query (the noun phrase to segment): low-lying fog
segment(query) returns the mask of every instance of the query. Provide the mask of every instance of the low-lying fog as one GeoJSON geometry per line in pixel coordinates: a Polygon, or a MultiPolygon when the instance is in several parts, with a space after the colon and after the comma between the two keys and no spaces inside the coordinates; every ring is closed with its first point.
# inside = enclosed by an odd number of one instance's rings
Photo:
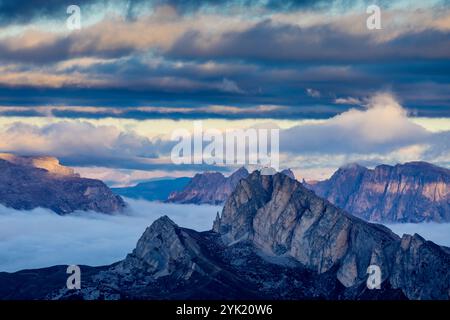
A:
{"type": "Polygon", "coordinates": [[[163,215],[167,215],[178,225],[200,231],[210,230],[217,211],[221,212],[222,207],[214,206],[207,206],[168,204],[139,200],[125,199],[129,205],[127,215],[117,215],[113,216],[89,212],[80,213],[64,216],[60,216],[46,209],[37,209],[30,211],[20,211],[0,206],[0,271],[6,271],[11,272],[24,269],[47,267],[61,264],[65,265],[72,264],[97,266],[110,264],[122,259],[133,250],[138,240],[147,227],[156,219],[163,215]]]}

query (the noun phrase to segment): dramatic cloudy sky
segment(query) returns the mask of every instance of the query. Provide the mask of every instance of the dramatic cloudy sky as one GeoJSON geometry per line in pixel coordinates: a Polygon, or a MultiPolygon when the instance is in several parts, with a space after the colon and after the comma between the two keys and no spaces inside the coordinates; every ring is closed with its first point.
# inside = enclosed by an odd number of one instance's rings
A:
{"type": "Polygon", "coordinates": [[[338,165],[355,161],[368,165],[423,160],[450,167],[450,0],[413,1],[251,0],[157,0],[151,1],[65,0],[0,0],[0,151],[24,154],[47,154],[58,156],[64,164],[74,166],[84,174],[120,184],[161,176],[190,174],[205,167],[175,166],[169,161],[171,132],[178,128],[192,128],[192,120],[203,119],[206,127],[222,129],[267,126],[281,128],[282,165],[294,168],[297,176],[312,179],[328,176],[338,165]],[[381,30],[367,30],[367,5],[375,3],[381,7],[381,30]],[[66,25],[68,6],[73,4],[81,7],[81,30],[69,30],[66,25]]]}

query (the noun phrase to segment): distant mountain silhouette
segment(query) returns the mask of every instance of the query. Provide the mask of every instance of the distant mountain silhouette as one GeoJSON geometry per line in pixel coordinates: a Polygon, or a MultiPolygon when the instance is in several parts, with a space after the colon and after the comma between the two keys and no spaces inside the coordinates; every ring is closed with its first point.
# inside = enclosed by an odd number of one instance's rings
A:
{"type": "Polygon", "coordinates": [[[172,192],[168,197],[167,202],[179,203],[208,204],[214,205],[223,204],[233,191],[240,180],[247,177],[250,173],[243,166],[228,177],[225,177],[222,173],[216,172],[205,172],[196,174],[183,190],[172,192]]]}

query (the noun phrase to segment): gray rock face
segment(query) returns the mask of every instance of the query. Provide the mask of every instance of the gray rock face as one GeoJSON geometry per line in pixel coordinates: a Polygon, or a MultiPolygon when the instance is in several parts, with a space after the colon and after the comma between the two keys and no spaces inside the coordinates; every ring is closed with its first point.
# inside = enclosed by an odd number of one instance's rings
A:
{"type": "Polygon", "coordinates": [[[400,248],[396,253],[391,275],[390,280],[393,287],[400,288],[407,292],[410,299],[450,299],[450,274],[449,270],[450,260],[450,251],[446,248],[437,245],[430,241],[427,241],[417,234],[412,235],[404,235],[401,240],[400,248]]]}
{"type": "Polygon", "coordinates": [[[67,214],[77,210],[90,210],[105,213],[112,213],[123,209],[126,205],[119,196],[114,195],[104,183],[98,180],[81,178],[69,168],[60,165],[57,159],[49,157],[21,157],[2,154],[0,158],[0,203],[5,206],[20,210],[30,210],[39,207],[48,208],[59,214],[67,214]]]}
{"type": "Polygon", "coordinates": [[[240,180],[247,177],[249,172],[243,167],[238,170],[228,177],[225,177],[222,173],[216,172],[207,172],[195,175],[185,188],[180,192],[174,192],[170,194],[167,202],[182,203],[205,204],[210,204],[214,205],[223,204],[232,192],[239,181],[240,180]]]}
{"type": "Polygon", "coordinates": [[[383,226],[369,223],[348,214],[317,196],[298,182],[282,174],[267,177],[255,171],[247,179],[241,180],[226,203],[221,216],[216,219],[213,231],[201,233],[179,227],[167,217],[160,218],[147,229],[139,241],[135,250],[124,260],[86,279],[82,290],[75,292],[63,289],[49,293],[46,297],[53,299],[81,298],[86,299],[303,299],[450,299],[450,250],[423,239],[417,235],[400,238],[383,226]],[[367,268],[371,265],[380,266],[382,283],[380,290],[367,290],[367,268]]]}
{"type": "Polygon", "coordinates": [[[366,220],[376,222],[446,222],[450,221],[450,170],[442,168],[423,162],[411,162],[401,165],[392,166],[381,165],[372,170],[355,164],[340,168],[330,179],[313,184],[305,184],[305,186],[312,190],[318,195],[330,201],[338,207],[366,220]]]}
{"type": "Polygon", "coordinates": [[[289,256],[321,274],[337,266],[337,278],[345,285],[349,287],[360,283],[367,278],[366,270],[369,264],[376,263],[384,266],[388,264],[381,253],[386,250],[393,252],[397,236],[382,226],[370,225],[339,210],[329,203],[316,196],[296,181],[280,174],[273,176],[261,176],[256,172],[238,186],[245,192],[237,192],[232,195],[224,208],[217,232],[221,233],[225,243],[231,243],[244,239],[249,239],[268,254],[273,255],[289,256]]]}
{"type": "Polygon", "coordinates": [[[162,277],[168,275],[177,275],[185,279],[189,278],[189,274],[197,267],[193,260],[201,254],[195,239],[191,237],[189,233],[180,228],[166,216],[164,216],[154,222],[144,233],[138,242],[134,251],[122,262],[118,265],[117,270],[125,271],[129,271],[136,267],[136,263],[142,269],[146,272],[151,274],[156,278],[162,277]]]}
{"type": "Polygon", "coordinates": [[[269,255],[292,257],[306,267],[320,274],[332,270],[336,270],[336,277],[346,288],[360,285],[367,280],[367,269],[369,265],[376,265],[381,268],[383,281],[389,282],[392,287],[401,289],[409,299],[450,299],[450,256],[446,249],[424,240],[418,236],[405,236],[401,240],[388,229],[380,225],[367,223],[342,211],[305,188],[300,183],[280,174],[273,176],[261,176],[254,172],[250,177],[242,181],[225,205],[220,221],[215,223],[215,231],[220,234],[225,243],[232,244],[238,241],[249,240],[269,255]]]}

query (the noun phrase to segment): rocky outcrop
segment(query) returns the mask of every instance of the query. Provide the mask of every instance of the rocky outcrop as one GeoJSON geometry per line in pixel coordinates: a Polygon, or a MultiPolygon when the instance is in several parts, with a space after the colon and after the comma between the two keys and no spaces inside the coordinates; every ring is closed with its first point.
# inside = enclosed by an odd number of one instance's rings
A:
{"type": "MultiPolygon", "coordinates": [[[[85,278],[82,289],[77,291],[62,289],[49,291],[45,298],[54,299],[294,299],[450,299],[450,249],[439,246],[416,235],[399,237],[383,226],[369,223],[348,214],[317,196],[298,182],[282,174],[266,176],[254,171],[248,178],[241,180],[226,203],[221,216],[217,217],[212,231],[201,233],[180,227],[166,217],[159,218],[144,232],[135,249],[126,259],[85,278]],[[381,289],[369,290],[366,285],[368,267],[375,265],[381,269],[381,289]]],[[[9,277],[4,275],[0,276],[10,287],[14,274],[9,277]]]]}
{"type": "Polygon", "coordinates": [[[71,169],[60,165],[57,159],[49,157],[21,157],[2,154],[0,158],[0,204],[19,210],[30,210],[39,207],[50,209],[59,214],[67,214],[79,210],[86,211],[90,210],[105,213],[112,213],[123,209],[126,205],[119,196],[114,195],[104,183],[98,180],[82,178],[71,169]]]}
{"type": "Polygon", "coordinates": [[[234,189],[240,180],[247,177],[249,172],[243,167],[226,178],[222,173],[216,172],[208,172],[196,174],[183,190],[179,192],[172,192],[169,196],[167,202],[182,203],[205,204],[210,204],[214,205],[223,204],[234,189]]]}
{"type": "Polygon", "coordinates": [[[404,235],[401,240],[400,248],[396,253],[389,279],[393,287],[401,288],[407,294],[410,299],[450,299],[450,273],[449,269],[450,263],[450,252],[447,248],[439,246],[430,241],[427,241],[417,234],[411,235],[404,235]]]}
{"type": "Polygon", "coordinates": [[[312,184],[305,184],[305,186],[312,190],[318,195],[330,201],[338,207],[366,220],[377,222],[450,222],[450,170],[438,167],[425,162],[411,162],[396,166],[382,165],[378,166],[373,170],[354,164],[343,167],[336,171],[330,179],[312,184]]]}

